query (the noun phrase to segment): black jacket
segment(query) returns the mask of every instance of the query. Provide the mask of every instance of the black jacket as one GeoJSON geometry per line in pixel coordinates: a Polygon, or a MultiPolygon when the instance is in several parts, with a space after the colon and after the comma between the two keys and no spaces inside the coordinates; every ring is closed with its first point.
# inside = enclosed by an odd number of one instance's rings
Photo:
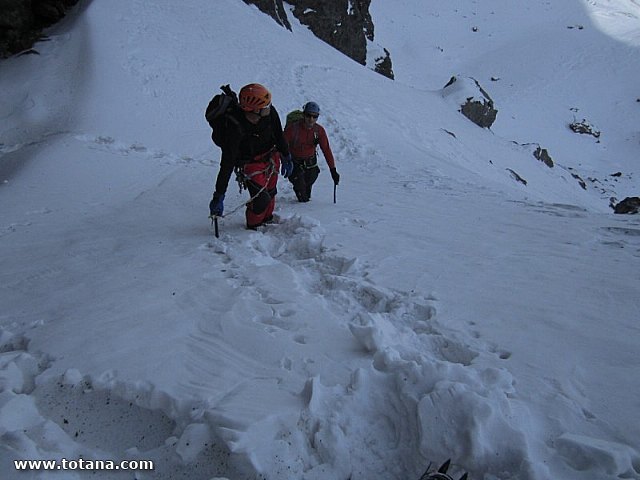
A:
{"type": "Polygon", "coordinates": [[[228,122],[227,134],[222,149],[222,154],[219,173],[217,177],[215,190],[219,195],[226,192],[229,180],[235,167],[240,167],[255,160],[255,156],[266,153],[275,147],[282,155],[289,156],[289,150],[288,145],[284,137],[280,118],[276,109],[272,106],[269,116],[261,118],[257,124],[253,124],[246,119],[244,112],[239,109],[230,114],[233,118],[228,122]]]}

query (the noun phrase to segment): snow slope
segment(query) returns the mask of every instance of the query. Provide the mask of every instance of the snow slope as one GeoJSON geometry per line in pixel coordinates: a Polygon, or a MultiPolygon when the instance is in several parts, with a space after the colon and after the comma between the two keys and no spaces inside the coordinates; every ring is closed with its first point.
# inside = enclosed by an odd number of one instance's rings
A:
{"type": "MultiPolygon", "coordinates": [[[[1,64],[0,191],[0,467],[7,478],[158,478],[418,479],[428,465],[453,458],[455,474],[468,470],[472,479],[640,479],[638,348],[640,222],[637,216],[613,216],[607,198],[637,194],[638,110],[633,92],[640,68],[636,45],[602,34],[588,16],[589,8],[612,3],[530,2],[527,16],[511,2],[493,2],[492,14],[474,3],[373,2],[377,42],[391,49],[397,81],[388,80],[338,54],[298,24],[289,33],[254,8],[237,1],[152,2],[81,2],[78,13],[50,31],[51,40],[36,47],[41,55],[13,58],[1,64]],[[311,99],[318,101],[342,178],[335,205],[330,177],[324,167],[310,204],[298,204],[289,185],[281,180],[277,202],[281,223],[246,232],[241,212],[220,220],[221,238],[214,238],[206,217],[219,157],[202,114],[209,99],[224,82],[236,88],[255,80],[269,86],[281,115],[311,99]],[[452,74],[478,78],[502,110],[492,131],[480,129],[461,116],[440,89],[452,74]],[[16,459],[152,459],[154,472],[16,471],[16,459]],[[604,132],[599,143],[565,128],[577,104],[604,132]],[[538,142],[557,155],[553,170],[533,158],[528,142],[538,142]],[[528,57],[549,67],[545,75],[531,76],[527,61],[512,62],[526,45],[528,57]],[[581,189],[572,172],[608,181],[606,188],[581,189]],[[585,50],[566,70],[556,66],[579,45],[585,50]],[[484,43],[472,40],[490,28],[496,33],[484,43]],[[529,183],[517,183],[508,169],[517,170],[529,183]],[[618,70],[616,88],[605,88],[618,70]],[[533,37],[536,24],[549,30],[533,37]]],[[[628,22],[639,6],[623,1],[625,40],[634,36],[628,22]]],[[[227,213],[246,199],[230,184],[227,213]]]]}
{"type": "Polygon", "coordinates": [[[495,102],[499,113],[492,129],[500,138],[524,144],[532,143],[546,148],[560,167],[571,168],[593,188],[602,192],[602,197],[615,196],[618,200],[637,195],[638,178],[630,177],[637,170],[639,134],[637,123],[639,90],[634,78],[637,74],[640,39],[640,7],[635,0],[603,1],[572,0],[565,2],[533,1],[450,2],[440,1],[400,0],[397,7],[412,13],[404,16],[392,15],[384,2],[373,2],[372,14],[376,23],[376,39],[391,50],[397,81],[421,90],[441,89],[452,75],[471,76],[478,80],[495,102]],[[585,119],[602,133],[598,141],[587,135],[577,135],[568,128],[569,123],[585,119]],[[623,172],[623,186],[608,175],[616,172],[623,172]]]}

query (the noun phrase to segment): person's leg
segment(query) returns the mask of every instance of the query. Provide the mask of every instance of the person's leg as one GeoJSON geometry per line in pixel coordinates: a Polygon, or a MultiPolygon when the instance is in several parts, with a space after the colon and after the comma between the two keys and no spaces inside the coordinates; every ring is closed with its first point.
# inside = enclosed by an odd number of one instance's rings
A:
{"type": "Polygon", "coordinates": [[[249,164],[244,167],[244,173],[250,178],[246,182],[247,188],[252,199],[247,205],[245,214],[247,228],[254,229],[273,218],[273,212],[275,208],[275,197],[277,193],[277,184],[279,164],[279,158],[275,157],[273,166],[270,161],[264,162],[258,162],[249,164]]]}
{"type": "Polygon", "coordinates": [[[289,179],[292,185],[298,201],[303,202],[308,201],[306,181],[305,180],[305,171],[301,164],[294,161],[294,168],[292,174],[289,179]]]}
{"type": "Polygon", "coordinates": [[[320,172],[318,165],[306,170],[305,174],[306,192],[306,196],[309,201],[311,198],[311,193],[313,185],[317,179],[320,172]]]}
{"type": "Polygon", "coordinates": [[[263,224],[268,217],[272,216],[275,205],[275,198],[271,197],[267,190],[264,190],[259,193],[256,193],[262,188],[251,184],[248,188],[251,196],[255,197],[247,206],[245,214],[247,228],[253,229],[263,224]]]}

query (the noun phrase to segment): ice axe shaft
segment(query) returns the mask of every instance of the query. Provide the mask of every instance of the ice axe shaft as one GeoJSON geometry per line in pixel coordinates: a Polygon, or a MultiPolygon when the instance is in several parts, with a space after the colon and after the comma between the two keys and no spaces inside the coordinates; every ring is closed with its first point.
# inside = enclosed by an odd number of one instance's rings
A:
{"type": "Polygon", "coordinates": [[[333,196],[333,202],[335,205],[336,201],[336,198],[337,184],[334,183],[333,196]]]}
{"type": "Polygon", "coordinates": [[[210,218],[212,219],[212,223],[214,227],[214,234],[216,238],[219,238],[219,231],[218,220],[218,216],[214,215],[213,214],[210,218]]]}

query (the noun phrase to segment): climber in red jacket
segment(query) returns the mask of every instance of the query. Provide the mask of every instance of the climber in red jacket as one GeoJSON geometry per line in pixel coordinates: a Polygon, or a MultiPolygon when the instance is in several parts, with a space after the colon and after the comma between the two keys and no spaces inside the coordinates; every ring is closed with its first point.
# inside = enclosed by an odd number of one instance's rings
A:
{"type": "Polygon", "coordinates": [[[318,104],[314,102],[307,102],[303,108],[303,118],[287,125],[284,131],[284,136],[288,143],[294,165],[293,172],[289,178],[299,202],[306,202],[310,200],[312,187],[320,172],[317,162],[317,153],[316,146],[320,146],[333,179],[334,185],[338,185],[340,178],[335,166],[335,162],[325,129],[317,121],[320,111],[318,104]]]}

